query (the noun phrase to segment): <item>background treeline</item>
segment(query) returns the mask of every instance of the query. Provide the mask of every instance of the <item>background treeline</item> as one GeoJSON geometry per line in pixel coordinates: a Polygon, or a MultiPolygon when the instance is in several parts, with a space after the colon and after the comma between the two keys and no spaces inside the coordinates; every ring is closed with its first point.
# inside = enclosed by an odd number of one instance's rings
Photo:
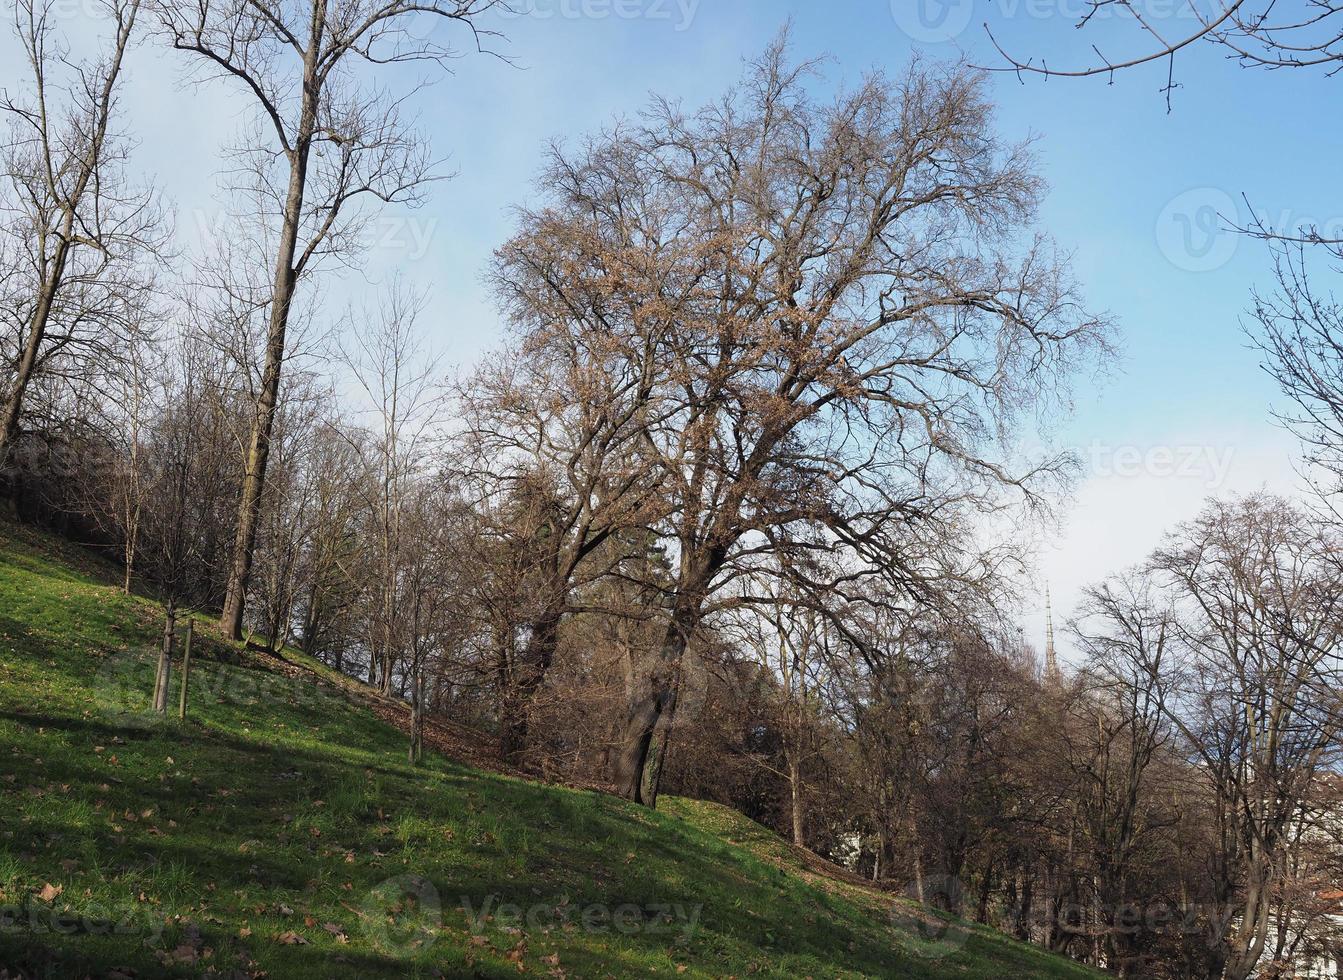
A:
{"type": "MultiPolygon", "coordinates": [[[[1126,975],[1242,978],[1337,954],[1340,805],[1337,656],[1343,572],[1335,523],[1269,495],[1211,503],[1143,564],[1091,589],[1068,632],[1083,661],[1064,671],[1042,663],[1009,620],[1033,525],[1075,473],[1069,455],[1024,450],[1037,423],[1066,405],[1071,379],[1105,362],[1112,328],[1083,305],[1062,254],[1033,225],[1042,187],[1027,149],[998,139],[980,74],[960,66],[919,65],[820,97],[816,65],[792,61],[781,38],[720,101],[695,110],[656,99],[641,117],[541,155],[539,189],[488,267],[506,329],[499,349],[468,370],[448,371],[425,340],[426,294],[399,278],[341,313],[326,308],[314,279],[359,259],[359,230],[385,202],[413,202],[432,173],[428,148],[375,76],[389,61],[437,64],[452,54],[410,23],[437,16],[484,44],[486,2],[207,4],[110,0],[106,54],[88,63],[65,57],[48,8],[20,0],[16,27],[30,59],[32,87],[8,98],[0,250],[0,478],[12,511],[105,550],[124,565],[126,584],[220,616],[222,631],[279,655],[290,645],[413,705],[416,727],[442,719],[471,726],[521,770],[607,788],[650,806],[666,791],[725,801],[824,856],[939,906],[1126,975]],[[181,253],[154,190],[135,186],[117,111],[120,66],[133,38],[176,49],[205,84],[230,84],[254,113],[229,176],[236,221],[200,254],[181,253]]],[[[1287,378],[1298,340],[1263,306],[1267,352],[1287,378]]]]}

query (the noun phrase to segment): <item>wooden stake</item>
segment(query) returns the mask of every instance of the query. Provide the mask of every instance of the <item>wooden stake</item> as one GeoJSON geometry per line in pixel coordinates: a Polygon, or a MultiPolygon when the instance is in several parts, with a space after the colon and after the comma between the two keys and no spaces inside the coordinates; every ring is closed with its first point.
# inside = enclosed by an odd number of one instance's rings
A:
{"type": "Polygon", "coordinates": [[[182,670],[179,711],[179,721],[185,721],[187,716],[189,680],[189,673],[191,658],[194,620],[188,616],[184,641],[184,654],[182,670]]]}

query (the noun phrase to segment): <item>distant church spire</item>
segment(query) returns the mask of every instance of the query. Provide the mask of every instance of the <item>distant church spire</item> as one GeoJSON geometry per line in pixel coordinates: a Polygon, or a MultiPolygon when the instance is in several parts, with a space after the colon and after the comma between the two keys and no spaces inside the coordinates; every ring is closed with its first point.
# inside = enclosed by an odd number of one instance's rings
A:
{"type": "Polygon", "coordinates": [[[1055,647],[1054,630],[1052,618],[1052,607],[1049,586],[1046,584],[1046,628],[1045,663],[1046,676],[1047,680],[1056,680],[1059,676],[1059,671],[1055,647]]]}

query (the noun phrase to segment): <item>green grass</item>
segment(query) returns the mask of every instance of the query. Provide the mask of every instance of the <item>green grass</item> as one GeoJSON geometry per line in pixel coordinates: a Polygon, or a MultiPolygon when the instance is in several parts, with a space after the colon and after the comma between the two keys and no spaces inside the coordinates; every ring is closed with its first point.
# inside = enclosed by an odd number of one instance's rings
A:
{"type": "Polygon", "coordinates": [[[0,966],[38,976],[507,977],[523,972],[544,976],[1085,977],[1091,972],[983,928],[943,923],[910,904],[808,867],[775,835],[722,806],[672,798],[654,813],[596,793],[546,786],[471,769],[435,756],[417,769],[404,762],[405,738],[333,683],[217,661],[238,654],[201,630],[193,673],[193,714],[185,726],[146,714],[161,612],[150,600],[120,595],[104,568],[74,548],[33,532],[0,522],[0,966]]]}

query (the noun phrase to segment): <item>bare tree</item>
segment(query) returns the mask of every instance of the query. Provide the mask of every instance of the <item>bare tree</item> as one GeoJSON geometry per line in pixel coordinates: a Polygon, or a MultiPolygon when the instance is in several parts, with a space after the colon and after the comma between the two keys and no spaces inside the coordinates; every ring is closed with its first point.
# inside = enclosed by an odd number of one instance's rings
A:
{"type": "Polygon", "coordinates": [[[1208,858],[1209,976],[1242,980],[1252,974],[1266,948],[1273,911],[1273,897],[1294,824],[1319,777],[1332,771],[1341,751],[1338,652],[1343,637],[1343,568],[1338,564],[1339,543],[1331,531],[1283,499],[1258,495],[1227,503],[1211,503],[1196,520],[1180,527],[1152,559],[1152,568],[1171,587],[1179,661],[1163,674],[1159,697],[1195,759],[1212,798],[1216,830],[1208,858]]]}
{"type": "Polygon", "coordinates": [[[410,538],[404,543],[402,612],[398,626],[407,661],[408,694],[411,706],[411,725],[408,761],[418,764],[422,757],[427,685],[430,677],[442,674],[447,653],[460,642],[465,623],[456,606],[462,591],[458,578],[464,570],[455,563],[456,551],[452,541],[462,530],[453,500],[428,480],[419,482],[404,504],[402,519],[410,538]]]}
{"type": "Polygon", "coordinates": [[[1141,853],[1149,838],[1175,823],[1176,813],[1160,803],[1171,796],[1162,761],[1174,748],[1173,728],[1166,714],[1163,681],[1175,630],[1168,604],[1139,571],[1087,589],[1079,616],[1070,624],[1087,662],[1065,703],[1065,722],[1054,745],[1062,747],[1062,760],[1075,781],[1072,792],[1094,876],[1098,908],[1097,937],[1104,947],[1104,963],[1122,976],[1142,975],[1135,947],[1135,930],[1122,917],[1134,904],[1152,898],[1135,879],[1141,853]]]}
{"type": "Polygon", "coordinates": [[[268,481],[258,538],[256,587],[258,615],[253,617],[260,624],[268,652],[276,653],[287,644],[298,626],[295,612],[303,582],[302,563],[312,537],[318,532],[317,500],[321,482],[312,466],[324,460],[315,450],[315,441],[329,423],[328,410],[334,399],[330,386],[307,372],[290,372],[285,382],[286,393],[276,419],[272,443],[271,477],[268,481]]]}
{"type": "MultiPolygon", "coordinates": [[[[806,82],[814,66],[789,64],[781,39],[724,100],[689,115],[670,102],[656,100],[637,125],[617,126],[571,155],[556,147],[545,174],[550,207],[524,213],[522,232],[501,251],[502,274],[516,303],[536,294],[569,310],[563,325],[580,346],[624,362],[654,393],[641,451],[658,472],[669,515],[658,526],[675,563],[663,638],[638,683],[614,766],[619,792],[636,800],[658,719],[674,710],[674,682],[681,656],[734,562],[765,549],[789,527],[821,527],[803,546],[843,552],[916,590],[928,569],[897,544],[963,527],[967,512],[999,505],[1005,488],[1031,495],[1062,473],[1066,460],[1020,461],[1006,448],[1015,418],[1053,396],[1069,371],[1105,342],[1105,322],[1081,310],[1062,262],[1043,238],[1016,249],[1041,192],[1024,149],[997,143],[977,72],[916,65],[896,83],[876,75],[828,104],[812,100],[806,82]]],[[[974,575],[978,561],[966,557],[961,572],[974,575]]]]}
{"type": "Polygon", "coordinates": [[[1331,0],[1318,0],[1300,5],[1283,5],[1270,0],[1192,0],[1163,10],[1177,10],[1184,15],[1176,33],[1168,31],[1157,13],[1129,0],[1089,0],[1075,26],[1082,29],[1112,13],[1130,25],[1138,44],[1131,52],[1110,59],[1095,42],[1091,45],[1091,62],[1062,67],[1050,65],[1041,58],[1013,54],[1000,45],[987,24],[990,39],[1010,66],[1006,70],[1022,75],[1073,77],[1112,76],[1118,72],[1152,63],[1166,63],[1167,79],[1164,90],[1169,110],[1172,92],[1179,86],[1175,79],[1175,57],[1200,42],[1220,47],[1225,54],[1242,66],[1271,69],[1318,68],[1332,75],[1343,60],[1343,9],[1331,0]]]}
{"type": "Polygon", "coordinates": [[[108,0],[99,4],[110,20],[111,34],[100,57],[90,62],[74,62],[53,27],[53,2],[17,0],[13,25],[25,56],[30,85],[21,99],[4,92],[0,106],[11,127],[0,161],[3,219],[0,229],[0,420],[0,472],[4,467],[20,428],[27,395],[37,377],[76,379],[120,362],[134,342],[154,279],[149,262],[165,243],[161,217],[152,194],[131,187],[124,172],[128,146],[115,129],[123,65],[136,28],[139,0],[108,0]]]}
{"type": "Polygon", "coordinates": [[[247,450],[236,537],[222,623],[232,637],[240,636],[286,348],[286,334],[298,284],[323,258],[349,259],[370,212],[365,202],[418,204],[434,169],[425,143],[399,115],[406,98],[392,99],[360,82],[359,66],[415,63],[446,64],[455,54],[429,30],[439,21],[453,21],[470,31],[478,47],[490,35],[474,22],[497,0],[289,0],[280,4],[253,0],[153,0],[162,30],[176,48],[195,54],[198,76],[231,80],[251,97],[258,116],[253,137],[241,152],[243,172],[261,214],[275,221],[267,236],[273,262],[261,383],[247,450]]]}
{"type": "Polygon", "coordinates": [[[1306,249],[1299,243],[1285,243],[1277,250],[1275,267],[1277,286],[1272,292],[1255,291],[1252,314],[1257,328],[1251,338],[1265,357],[1265,367],[1293,406],[1279,413],[1279,418],[1299,437],[1304,447],[1308,476],[1327,502],[1343,490],[1343,311],[1331,294],[1323,293],[1313,283],[1306,249]]]}
{"type": "MultiPolygon", "coordinates": [[[[789,794],[789,826],[793,844],[806,847],[806,789],[803,772],[816,751],[816,723],[821,707],[821,690],[826,686],[832,641],[826,616],[814,608],[791,600],[788,581],[780,576],[764,576],[752,590],[755,600],[739,626],[747,649],[754,655],[763,671],[776,683],[780,703],[777,720],[782,745],[783,771],[779,773],[787,782],[789,794]]],[[[767,768],[769,762],[758,760],[767,768]]]]}
{"type": "Polygon", "coordinates": [[[443,416],[445,394],[438,358],[426,354],[415,324],[425,301],[398,282],[393,286],[381,311],[366,314],[353,330],[356,349],[346,354],[346,362],[367,403],[367,410],[373,419],[371,437],[365,441],[371,498],[368,504],[377,538],[372,549],[378,574],[372,591],[370,684],[377,666],[384,695],[392,694],[394,670],[398,656],[397,623],[399,619],[404,552],[403,513],[414,491],[417,479],[423,476],[431,445],[443,416]]]}
{"type": "MultiPolygon", "coordinates": [[[[505,756],[517,756],[526,745],[529,708],[553,663],[564,618],[585,606],[581,594],[593,583],[610,574],[628,557],[618,540],[622,532],[644,528],[666,507],[656,494],[656,474],[641,449],[652,406],[654,376],[617,355],[610,356],[556,325],[566,319],[565,297],[552,292],[522,296],[512,291],[509,273],[519,271],[504,262],[498,281],[520,335],[500,356],[481,366],[460,389],[459,404],[465,427],[458,442],[460,456],[452,466],[457,482],[476,489],[481,517],[500,516],[493,530],[525,577],[524,606],[514,611],[524,635],[516,664],[508,672],[512,688],[503,700],[509,711],[502,721],[501,748],[505,756]]],[[[656,340],[645,337],[644,363],[655,354],[656,340]]]]}
{"type": "Polygon", "coordinates": [[[303,591],[298,598],[302,612],[301,634],[304,653],[313,657],[330,655],[333,667],[344,672],[347,647],[353,640],[352,618],[358,588],[360,523],[365,499],[359,488],[363,459],[362,434],[332,419],[315,433],[308,473],[313,495],[313,525],[302,560],[303,591]]]}

